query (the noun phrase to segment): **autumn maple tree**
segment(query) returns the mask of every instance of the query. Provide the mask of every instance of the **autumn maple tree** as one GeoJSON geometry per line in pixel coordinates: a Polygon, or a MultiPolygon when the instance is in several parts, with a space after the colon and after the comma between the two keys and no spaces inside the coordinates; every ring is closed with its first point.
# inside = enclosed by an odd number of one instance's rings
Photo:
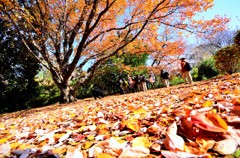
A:
{"type": "Polygon", "coordinates": [[[207,33],[212,34],[218,30],[222,30],[229,19],[217,17],[211,20],[205,21],[201,19],[197,20],[193,18],[197,13],[208,10],[213,4],[213,0],[204,0],[200,1],[192,0],[161,0],[157,1],[147,0],[82,0],[78,1],[72,0],[35,0],[31,1],[25,0],[1,0],[0,5],[1,17],[9,21],[10,27],[14,28],[16,33],[20,35],[22,41],[30,53],[38,59],[41,64],[49,70],[55,83],[61,91],[61,102],[70,102],[75,100],[74,92],[77,88],[90,80],[93,76],[95,71],[102,62],[110,57],[115,55],[125,49],[131,50],[131,52],[139,52],[139,49],[145,50],[149,52],[162,50],[162,41],[158,39],[159,29],[167,26],[178,30],[185,31],[192,33],[207,33]],[[83,67],[87,65],[88,67],[87,73],[83,71],[83,67]],[[78,82],[72,84],[73,80],[78,82]]]}

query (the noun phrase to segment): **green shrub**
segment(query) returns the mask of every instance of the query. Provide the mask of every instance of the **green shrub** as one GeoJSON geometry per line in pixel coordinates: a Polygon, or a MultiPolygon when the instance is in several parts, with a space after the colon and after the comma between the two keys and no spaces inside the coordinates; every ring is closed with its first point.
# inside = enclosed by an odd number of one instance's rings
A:
{"type": "Polygon", "coordinates": [[[47,86],[43,85],[45,86],[39,86],[37,90],[40,95],[35,98],[34,101],[32,101],[30,106],[31,108],[43,106],[52,104],[58,102],[60,95],[60,90],[56,87],[58,86],[53,85],[51,86],[47,86]]]}
{"type": "Polygon", "coordinates": [[[195,65],[191,71],[192,78],[194,81],[198,81],[199,80],[198,73],[198,67],[195,67],[195,65]]]}
{"type": "Polygon", "coordinates": [[[170,84],[171,85],[175,85],[179,84],[184,83],[184,79],[180,77],[176,76],[175,75],[172,79],[171,77],[170,84]]]}
{"type": "Polygon", "coordinates": [[[213,57],[212,57],[205,59],[201,62],[200,63],[198,67],[198,75],[197,80],[209,79],[210,78],[217,76],[219,73],[215,66],[215,61],[213,57]]]}

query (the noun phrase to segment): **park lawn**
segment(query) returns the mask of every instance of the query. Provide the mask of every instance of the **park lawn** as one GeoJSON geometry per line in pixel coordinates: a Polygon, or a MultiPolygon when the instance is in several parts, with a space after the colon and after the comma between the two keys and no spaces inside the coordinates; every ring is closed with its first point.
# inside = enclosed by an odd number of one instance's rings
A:
{"type": "Polygon", "coordinates": [[[142,92],[123,95],[109,96],[96,100],[89,98],[83,100],[79,100],[73,103],[60,105],[57,104],[40,108],[26,110],[0,115],[0,157],[6,157],[15,155],[29,157],[45,156],[77,158],[86,157],[110,157],[198,157],[228,157],[226,156],[236,157],[240,156],[240,73],[218,77],[208,80],[197,82],[191,85],[184,84],[142,92]]]}

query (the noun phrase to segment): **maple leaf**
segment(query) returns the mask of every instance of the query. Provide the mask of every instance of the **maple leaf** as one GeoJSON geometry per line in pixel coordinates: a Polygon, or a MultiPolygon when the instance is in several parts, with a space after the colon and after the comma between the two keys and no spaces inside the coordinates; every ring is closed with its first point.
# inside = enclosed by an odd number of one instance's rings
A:
{"type": "Polygon", "coordinates": [[[140,130],[141,124],[140,120],[136,119],[133,118],[133,119],[127,121],[126,127],[134,131],[135,131],[135,132],[140,130]]]}

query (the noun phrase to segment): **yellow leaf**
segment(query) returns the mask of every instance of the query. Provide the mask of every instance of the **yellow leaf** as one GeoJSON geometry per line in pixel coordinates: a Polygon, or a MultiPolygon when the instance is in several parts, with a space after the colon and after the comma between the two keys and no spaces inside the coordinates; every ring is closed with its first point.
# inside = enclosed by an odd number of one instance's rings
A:
{"type": "Polygon", "coordinates": [[[212,149],[215,143],[215,141],[211,138],[205,135],[201,135],[196,138],[196,143],[198,143],[199,144],[201,148],[200,147],[201,151],[207,152],[209,149],[212,149]]]}
{"type": "Polygon", "coordinates": [[[135,109],[134,114],[146,114],[148,112],[144,109],[142,108],[140,108],[136,110],[135,109]]]}
{"type": "Polygon", "coordinates": [[[82,148],[84,150],[88,149],[95,143],[92,141],[87,141],[83,143],[82,148]]]}
{"type": "Polygon", "coordinates": [[[148,148],[153,144],[150,142],[149,141],[146,137],[138,137],[133,140],[132,141],[132,146],[134,147],[139,146],[143,146],[147,148],[148,148]]]}
{"type": "Polygon", "coordinates": [[[88,135],[87,138],[87,140],[91,140],[90,141],[95,139],[95,136],[93,135],[88,135]]]}
{"type": "Polygon", "coordinates": [[[50,118],[49,121],[49,123],[53,123],[55,120],[56,119],[50,118]]]}
{"type": "Polygon", "coordinates": [[[213,101],[209,100],[208,100],[204,102],[202,106],[205,107],[210,107],[215,103],[213,101]]]}
{"type": "Polygon", "coordinates": [[[5,129],[5,125],[2,123],[0,123],[0,129],[5,129]]]}
{"type": "Polygon", "coordinates": [[[0,140],[0,144],[3,144],[7,142],[9,140],[7,138],[3,138],[1,139],[0,140]]]}
{"type": "Polygon", "coordinates": [[[20,150],[27,149],[25,148],[30,148],[30,146],[26,144],[22,144],[17,148],[20,150]]]}
{"type": "Polygon", "coordinates": [[[61,146],[61,147],[54,149],[52,152],[56,154],[63,155],[65,152],[66,154],[67,148],[66,146],[61,146]]]}
{"type": "Polygon", "coordinates": [[[221,117],[216,114],[211,113],[207,113],[206,116],[213,124],[226,130],[228,129],[228,125],[227,124],[221,117]]]}
{"type": "Polygon", "coordinates": [[[65,135],[65,133],[60,133],[62,134],[54,134],[54,139],[57,140],[61,138],[61,137],[65,135]]]}
{"type": "Polygon", "coordinates": [[[17,142],[15,142],[10,144],[11,149],[15,149],[19,146],[22,145],[17,142]]]}
{"type": "Polygon", "coordinates": [[[126,126],[128,128],[136,132],[137,131],[139,131],[141,126],[141,122],[139,120],[135,119],[130,119],[132,120],[129,120],[126,126]]]}
{"type": "Polygon", "coordinates": [[[95,157],[100,158],[115,158],[109,154],[103,153],[100,154],[96,154],[98,155],[95,157]]]}
{"type": "Polygon", "coordinates": [[[70,117],[73,118],[77,115],[75,114],[70,114],[70,117]]]}

